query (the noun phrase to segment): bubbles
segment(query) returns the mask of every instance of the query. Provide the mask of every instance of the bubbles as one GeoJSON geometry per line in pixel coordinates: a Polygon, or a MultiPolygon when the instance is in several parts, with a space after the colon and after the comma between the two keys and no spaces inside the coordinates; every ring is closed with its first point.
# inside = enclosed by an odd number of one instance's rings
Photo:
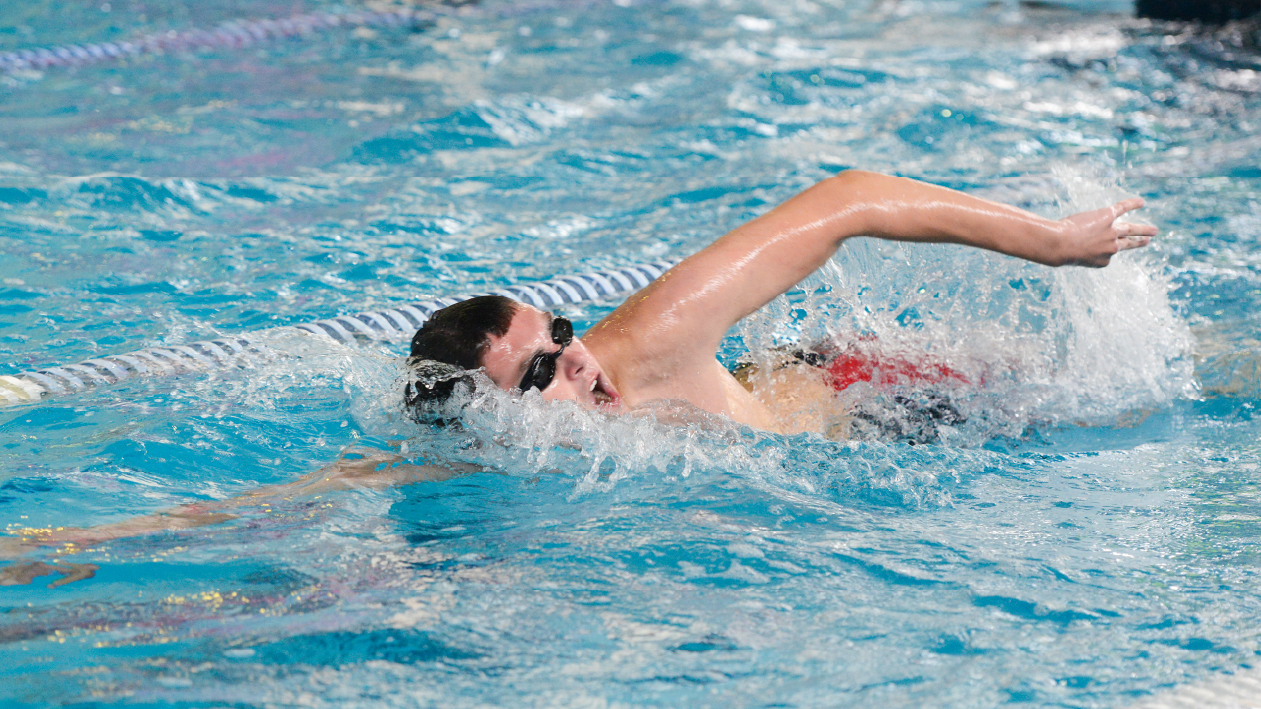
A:
{"type": "Polygon", "coordinates": [[[568,475],[576,480],[574,495],[611,491],[619,481],[633,479],[687,479],[696,470],[750,469],[758,455],[745,443],[763,436],[679,402],[659,402],[625,416],[585,410],[568,401],[544,401],[536,389],[523,395],[502,391],[485,379],[465,400],[452,405],[462,409],[458,446],[476,453],[478,462],[519,475],[550,474],[568,475]]]}
{"type": "MultiPolygon", "coordinates": [[[[1050,268],[960,247],[889,243],[855,238],[844,245],[832,263],[740,326],[740,337],[763,366],[772,366],[778,348],[805,348],[833,356],[840,352],[854,353],[886,371],[902,369],[914,374],[883,390],[861,387],[843,392],[837,403],[874,426],[851,428],[851,435],[903,438],[933,418],[930,440],[976,446],[995,436],[1021,436],[1027,427],[1075,423],[1113,425],[1129,411],[1159,409],[1197,392],[1190,355],[1194,344],[1187,324],[1171,307],[1169,275],[1158,255],[1146,252],[1120,254],[1107,269],[1050,268]]],[[[1058,203],[1064,214],[1102,207],[1125,196],[1114,178],[1094,171],[1061,167],[1053,184],[1029,183],[1006,191],[1011,201],[1041,204],[1058,203]]]]}
{"type": "Polygon", "coordinates": [[[407,432],[407,456],[444,465],[470,463],[523,480],[546,480],[568,503],[601,504],[688,494],[688,490],[737,488],[829,515],[857,504],[912,508],[952,504],[948,486],[990,465],[981,461],[992,454],[941,447],[927,452],[892,441],[835,442],[810,433],[790,437],[749,428],[675,400],[654,402],[625,415],[585,410],[567,401],[544,401],[536,390],[522,396],[497,389],[478,371],[473,373],[477,385],[456,392],[446,410],[459,413],[459,419],[442,426],[403,423],[400,429],[407,432]]]}

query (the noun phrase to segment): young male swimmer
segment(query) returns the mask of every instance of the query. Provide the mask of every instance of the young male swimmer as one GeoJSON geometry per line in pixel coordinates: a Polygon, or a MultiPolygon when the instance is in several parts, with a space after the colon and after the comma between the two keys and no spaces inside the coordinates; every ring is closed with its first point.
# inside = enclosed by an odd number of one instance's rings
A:
{"type": "MultiPolygon", "coordinates": [[[[1112,206],[1052,221],[1015,208],[912,180],[850,170],[815,185],[766,214],[743,225],[677,265],[577,339],[567,321],[514,301],[489,295],[438,311],[413,338],[408,404],[421,410],[449,396],[471,369],[483,368],[489,379],[504,390],[540,390],[544,400],[571,400],[586,408],[622,413],[659,400],[682,400],[705,411],[765,430],[792,432],[804,426],[790,409],[795,397],[777,397],[773,387],[749,392],[716,360],[717,349],[729,328],[819,268],[849,237],[863,235],[897,240],[954,243],[992,250],[1049,265],[1105,266],[1118,251],[1148,245],[1155,227],[1116,221],[1120,216],[1143,205],[1142,199],[1127,199],[1112,206]]],[[[348,450],[337,463],[293,483],[268,487],[232,500],[194,504],[124,522],[87,529],[36,530],[0,539],[0,559],[14,558],[43,546],[62,544],[85,545],[164,530],[183,529],[218,523],[236,516],[226,510],[264,500],[355,487],[376,487],[449,477],[482,469],[475,466],[414,465],[382,452],[348,450]]],[[[25,584],[40,576],[62,575],[51,587],[93,576],[95,564],[61,565],[33,562],[0,568],[0,585],[25,584]]]]}
{"type": "Polygon", "coordinates": [[[716,352],[731,326],[789,289],[824,264],[849,237],[864,235],[894,240],[961,244],[991,250],[1048,265],[1106,266],[1118,251],[1144,246],[1157,231],[1155,227],[1118,221],[1120,216],[1144,205],[1138,197],[1055,221],[1012,207],[909,179],[851,170],[824,180],[763,215],[739,227],[669,270],[577,339],[568,321],[499,296],[484,296],[439,310],[413,337],[410,363],[414,376],[406,394],[408,405],[421,411],[450,396],[456,381],[472,381],[459,371],[480,368],[501,389],[527,391],[537,387],[545,400],[573,400],[583,407],[614,412],[627,411],[657,400],[681,400],[703,410],[757,428],[792,434],[804,429],[800,396],[775,396],[776,392],[743,387],[717,360],[716,352]]]}

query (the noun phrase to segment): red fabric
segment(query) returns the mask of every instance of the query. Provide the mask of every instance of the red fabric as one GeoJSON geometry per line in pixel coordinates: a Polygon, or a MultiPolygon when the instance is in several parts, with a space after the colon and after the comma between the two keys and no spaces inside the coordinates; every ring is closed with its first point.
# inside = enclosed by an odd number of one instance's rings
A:
{"type": "Polygon", "coordinates": [[[915,361],[901,357],[849,350],[837,356],[824,366],[826,382],[838,392],[855,383],[862,380],[877,385],[938,385],[946,383],[971,384],[970,380],[961,373],[943,364],[929,361],[915,361]]]}

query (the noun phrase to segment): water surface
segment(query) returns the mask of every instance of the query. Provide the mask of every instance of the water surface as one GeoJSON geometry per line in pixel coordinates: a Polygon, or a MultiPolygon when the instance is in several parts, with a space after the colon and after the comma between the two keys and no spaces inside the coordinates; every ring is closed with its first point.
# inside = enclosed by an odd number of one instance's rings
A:
{"type": "MultiPolygon", "coordinates": [[[[0,412],[0,520],[11,529],[102,524],[293,481],[354,448],[486,465],[494,471],[401,487],[276,498],[218,526],[37,553],[30,558],[101,565],[95,578],[48,590],[47,581],[0,589],[4,701],[28,705],[347,706],[1125,706],[1154,691],[1255,663],[1257,606],[1261,301],[1257,55],[1218,36],[1132,20],[1124,3],[670,1],[483,3],[417,27],[331,32],[239,50],[198,51],[0,77],[0,374],[630,263],[683,256],[825,176],[852,166],[926,179],[1056,216],[1140,193],[1163,237],[1102,271],[1048,269],[961,249],[851,241],[830,267],[732,333],[720,354],[725,363],[781,343],[858,333],[988,374],[985,386],[953,393],[969,420],[920,445],[877,430],[851,442],[593,416],[559,406],[496,400],[458,432],[436,432],[401,418],[395,404],[399,350],[295,343],[303,355],[224,373],[139,381],[0,412]]],[[[223,21],[335,9],[333,3],[245,0],[215,3],[29,3],[1,10],[0,51],[214,26],[223,21]]],[[[581,330],[616,306],[603,302],[565,310],[581,330]]],[[[868,391],[866,406],[896,406],[868,391]]]]}

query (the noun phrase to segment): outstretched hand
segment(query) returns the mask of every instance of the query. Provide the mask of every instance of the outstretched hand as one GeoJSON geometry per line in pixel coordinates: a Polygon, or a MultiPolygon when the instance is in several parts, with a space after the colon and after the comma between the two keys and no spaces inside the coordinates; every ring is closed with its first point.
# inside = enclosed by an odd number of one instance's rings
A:
{"type": "Polygon", "coordinates": [[[54,581],[46,586],[51,590],[69,583],[81,580],[93,578],[99,566],[92,564],[50,564],[43,562],[31,562],[22,564],[14,564],[0,569],[0,586],[21,585],[30,584],[36,577],[60,574],[62,578],[54,581]]]}
{"type": "Polygon", "coordinates": [[[1075,214],[1060,221],[1065,230],[1065,251],[1063,263],[1094,267],[1106,267],[1112,256],[1124,250],[1146,246],[1158,231],[1155,226],[1118,221],[1119,216],[1144,206],[1142,198],[1131,198],[1101,209],[1075,214]]]}

